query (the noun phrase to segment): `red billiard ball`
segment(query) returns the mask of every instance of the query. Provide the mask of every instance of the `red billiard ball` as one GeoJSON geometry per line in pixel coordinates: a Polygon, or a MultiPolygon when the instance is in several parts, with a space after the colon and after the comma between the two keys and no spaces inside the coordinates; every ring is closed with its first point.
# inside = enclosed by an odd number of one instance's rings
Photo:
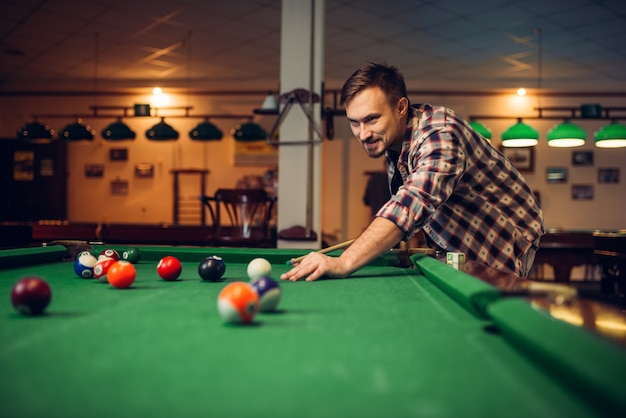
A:
{"type": "Polygon", "coordinates": [[[251,323],[259,308],[259,298],[257,293],[249,283],[243,282],[232,282],[224,287],[218,296],[218,312],[225,321],[229,323],[251,323]]]}
{"type": "Polygon", "coordinates": [[[222,258],[218,256],[209,256],[202,260],[199,264],[198,268],[198,272],[203,281],[216,281],[220,280],[223,276],[226,270],[226,266],[222,258]]]}
{"type": "Polygon", "coordinates": [[[127,261],[121,260],[113,263],[109,268],[107,274],[107,280],[113,287],[122,289],[130,287],[134,282],[136,276],[136,272],[135,268],[133,264],[127,261]]]}
{"type": "Polygon", "coordinates": [[[270,312],[275,310],[281,298],[281,289],[277,282],[269,277],[260,277],[250,283],[259,296],[260,302],[260,312],[270,312]]]}
{"type": "Polygon", "coordinates": [[[176,257],[170,256],[166,256],[160,260],[157,266],[157,272],[160,277],[164,280],[168,281],[172,281],[177,280],[180,275],[182,271],[182,266],[180,261],[176,257]]]}
{"type": "Polygon", "coordinates": [[[25,277],[17,282],[14,286],[11,293],[11,301],[16,310],[25,315],[41,315],[48,305],[51,299],[51,289],[47,282],[40,278],[36,277],[25,277]]]}

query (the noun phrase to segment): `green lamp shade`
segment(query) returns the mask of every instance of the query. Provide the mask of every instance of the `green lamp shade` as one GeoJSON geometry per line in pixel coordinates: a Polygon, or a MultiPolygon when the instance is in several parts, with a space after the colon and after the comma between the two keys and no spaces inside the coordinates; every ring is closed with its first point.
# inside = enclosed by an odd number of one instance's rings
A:
{"type": "Polygon", "coordinates": [[[502,134],[502,145],[505,147],[525,147],[537,145],[539,138],[539,131],[524,123],[518,118],[518,122],[506,130],[502,134]]]}
{"type": "Polygon", "coordinates": [[[547,136],[548,145],[555,147],[575,147],[584,145],[586,138],[586,132],[581,128],[579,126],[568,121],[556,125],[548,131],[547,136]]]}
{"type": "Polygon", "coordinates": [[[112,123],[101,131],[102,137],[107,140],[120,140],[135,139],[136,135],[130,128],[119,119],[117,121],[112,123]]]}
{"type": "Polygon", "coordinates": [[[613,148],[626,147],[626,126],[625,126],[614,121],[610,124],[604,126],[594,133],[594,139],[596,147],[605,148],[613,148]]]}
{"type": "Polygon", "coordinates": [[[163,117],[161,121],[146,131],[146,137],[150,140],[175,140],[179,138],[179,133],[172,127],[165,122],[163,117]]]}
{"type": "Polygon", "coordinates": [[[95,131],[89,126],[83,124],[81,119],[78,119],[75,123],[69,124],[59,132],[59,138],[65,139],[73,141],[86,140],[94,140],[95,131]]]}
{"type": "Polygon", "coordinates": [[[41,139],[50,139],[54,135],[54,131],[47,126],[37,121],[27,123],[21,127],[17,131],[17,139],[26,139],[30,140],[41,139]]]}
{"type": "Polygon", "coordinates": [[[267,138],[267,134],[265,130],[259,125],[253,122],[249,122],[241,125],[232,132],[233,136],[236,141],[253,141],[264,140],[267,138]]]}
{"type": "Polygon", "coordinates": [[[485,125],[480,122],[476,121],[470,121],[469,123],[472,128],[482,136],[490,141],[492,137],[492,132],[485,125]]]}
{"type": "Polygon", "coordinates": [[[207,120],[198,124],[194,129],[189,132],[189,135],[192,140],[205,141],[218,140],[222,139],[223,135],[222,131],[220,130],[213,124],[207,120]]]}

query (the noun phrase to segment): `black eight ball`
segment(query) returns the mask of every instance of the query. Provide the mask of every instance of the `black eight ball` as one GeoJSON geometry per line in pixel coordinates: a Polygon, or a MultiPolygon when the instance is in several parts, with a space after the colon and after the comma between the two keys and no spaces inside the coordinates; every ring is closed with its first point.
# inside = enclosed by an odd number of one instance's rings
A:
{"type": "Polygon", "coordinates": [[[198,272],[203,281],[219,281],[223,276],[226,270],[226,266],[222,258],[218,256],[209,256],[200,262],[198,268],[198,272]]]}

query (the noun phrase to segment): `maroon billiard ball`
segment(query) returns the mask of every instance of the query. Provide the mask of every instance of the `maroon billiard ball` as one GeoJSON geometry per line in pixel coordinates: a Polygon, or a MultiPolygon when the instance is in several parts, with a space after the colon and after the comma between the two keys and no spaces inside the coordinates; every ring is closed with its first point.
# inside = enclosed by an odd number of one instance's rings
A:
{"type": "Polygon", "coordinates": [[[101,260],[105,258],[110,258],[116,260],[120,260],[120,256],[118,252],[114,249],[110,248],[108,248],[101,251],[98,257],[98,260],[101,260]]]}
{"type": "Polygon", "coordinates": [[[11,301],[16,310],[25,315],[38,315],[42,314],[49,303],[51,299],[51,289],[47,282],[40,278],[36,277],[25,277],[17,282],[14,286],[11,293],[11,301]]]}

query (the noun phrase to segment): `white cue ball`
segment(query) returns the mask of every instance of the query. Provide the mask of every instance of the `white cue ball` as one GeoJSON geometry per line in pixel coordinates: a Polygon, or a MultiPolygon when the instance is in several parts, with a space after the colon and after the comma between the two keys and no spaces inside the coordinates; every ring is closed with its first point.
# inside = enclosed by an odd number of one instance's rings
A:
{"type": "Polygon", "coordinates": [[[247,273],[250,280],[255,280],[261,277],[270,277],[272,272],[272,267],[268,260],[261,258],[255,258],[248,264],[247,269],[247,273]]]}

